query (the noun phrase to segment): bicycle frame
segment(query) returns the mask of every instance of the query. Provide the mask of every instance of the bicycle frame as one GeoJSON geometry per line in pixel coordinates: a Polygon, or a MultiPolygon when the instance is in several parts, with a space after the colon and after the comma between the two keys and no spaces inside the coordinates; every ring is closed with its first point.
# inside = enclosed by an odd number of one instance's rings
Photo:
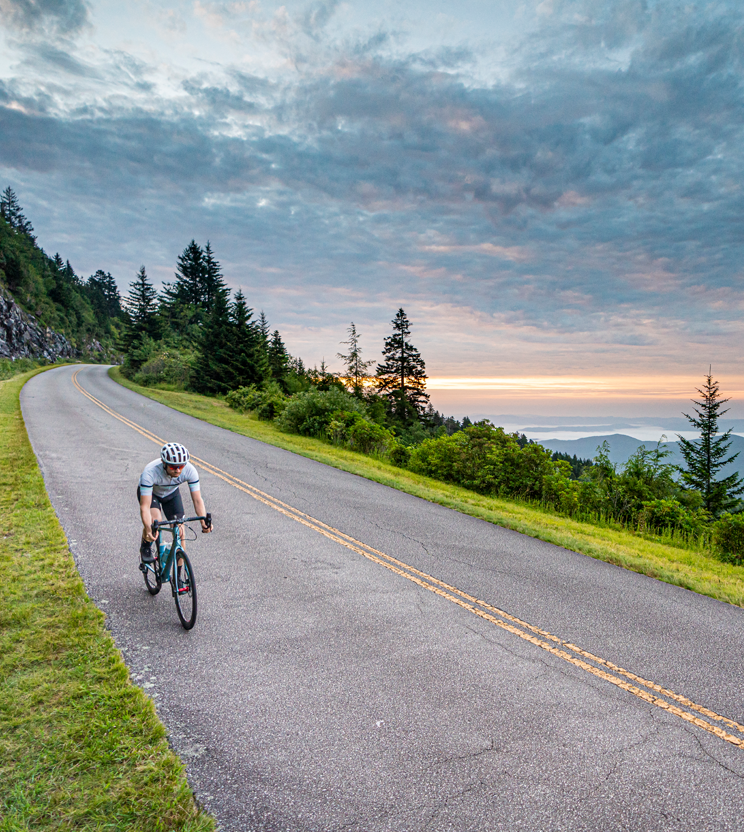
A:
{"type": "MultiPolygon", "coordinates": [[[[180,529],[186,523],[199,520],[205,520],[209,523],[209,515],[204,517],[200,516],[179,518],[167,521],[153,521],[152,528],[153,532],[157,532],[157,537],[159,572],[159,578],[162,583],[169,582],[173,593],[175,594],[175,583],[172,579],[174,564],[177,564],[178,552],[182,551],[180,529]],[[170,544],[163,541],[163,530],[171,532],[172,538],[170,544]]],[[[154,573],[156,564],[148,565],[154,573]]]]}

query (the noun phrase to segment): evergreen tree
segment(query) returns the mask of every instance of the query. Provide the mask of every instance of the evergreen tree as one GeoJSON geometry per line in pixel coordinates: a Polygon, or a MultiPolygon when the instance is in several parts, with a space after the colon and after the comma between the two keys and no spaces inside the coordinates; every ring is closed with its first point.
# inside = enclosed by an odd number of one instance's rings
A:
{"type": "Polygon", "coordinates": [[[14,229],[29,236],[32,240],[36,239],[33,234],[33,227],[29,220],[25,217],[19,204],[15,193],[9,185],[0,197],[0,214],[9,224],[14,229]]]}
{"type": "Polygon", "coordinates": [[[236,294],[231,309],[231,323],[233,330],[232,380],[233,389],[241,386],[260,385],[270,377],[270,371],[267,351],[257,323],[251,320],[253,311],[247,306],[243,293],[239,290],[236,294]]]}
{"type": "Polygon", "coordinates": [[[147,276],[144,264],[140,269],[135,280],[130,285],[130,289],[125,302],[125,326],[122,346],[124,350],[128,351],[137,346],[145,336],[157,340],[160,333],[159,319],[157,313],[158,308],[157,293],[147,276]]]}
{"type": "Polygon", "coordinates": [[[725,511],[735,509],[739,503],[738,496],[744,493],[744,484],[736,472],[719,480],[717,476],[722,469],[737,458],[738,453],[727,456],[731,444],[730,429],[718,437],[718,419],[729,410],[719,410],[730,399],[720,399],[719,383],[713,380],[710,368],[703,386],[697,389],[702,401],[692,400],[695,406],[695,416],[684,414],[690,423],[700,434],[700,439],[691,441],[678,435],[680,449],[685,461],[686,469],[679,468],[684,485],[701,493],[704,508],[716,517],[725,511]]]}
{"type": "Polygon", "coordinates": [[[378,393],[387,399],[389,413],[397,420],[407,426],[422,417],[430,396],[425,392],[426,380],[425,364],[418,351],[410,342],[410,324],[404,311],[401,307],[392,322],[393,334],[385,339],[383,353],[384,361],[377,366],[376,376],[378,393]]]}
{"type": "Polygon", "coordinates": [[[367,361],[362,360],[361,355],[362,351],[359,345],[359,335],[353,321],[347,331],[349,339],[341,343],[346,345],[350,351],[346,354],[337,353],[337,357],[343,361],[345,366],[345,373],[341,375],[343,380],[356,396],[361,396],[364,388],[364,383],[368,377],[368,369],[375,362],[371,360],[367,361]]]}
{"type": "Polygon", "coordinates": [[[94,275],[90,276],[85,285],[88,297],[99,320],[104,321],[113,318],[121,317],[122,313],[121,297],[115,281],[112,275],[101,270],[97,270],[94,275]]]}
{"type": "Polygon", "coordinates": [[[172,283],[164,283],[162,292],[161,313],[166,317],[170,329],[177,334],[186,334],[191,325],[198,325],[204,318],[204,289],[207,279],[207,269],[204,253],[200,246],[193,239],[177,259],[176,280],[172,283]]]}
{"type": "Polygon", "coordinates": [[[198,392],[215,395],[228,392],[236,387],[233,370],[234,334],[227,293],[217,292],[215,296],[211,311],[207,316],[201,328],[197,348],[197,357],[191,377],[191,386],[198,392]]]}
{"type": "Polygon", "coordinates": [[[272,379],[281,382],[285,379],[288,369],[290,361],[290,357],[288,353],[278,330],[275,329],[268,344],[267,352],[268,362],[272,379]]]}
{"type": "Polygon", "coordinates": [[[229,293],[225,283],[220,264],[214,257],[209,240],[207,242],[203,254],[204,263],[203,276],[203,283],[201,287],[201,296],[199,302],[206,312],[210,312],[215,301],[216,296],[221,293],[226,299],[229,293]]]}
{"type": "Polygon", "coordinates": [[[258,323],[259,331],[266,347],[268,348],[268,344],[270,339],[270,329],[268,321],[264,311],[262,310],[260,314],[258,323]]]}

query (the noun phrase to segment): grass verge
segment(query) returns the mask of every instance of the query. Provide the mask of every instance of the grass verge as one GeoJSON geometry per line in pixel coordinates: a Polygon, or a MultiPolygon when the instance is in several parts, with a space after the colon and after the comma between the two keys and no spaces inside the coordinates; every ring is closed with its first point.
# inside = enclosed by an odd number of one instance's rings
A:
{"type": "Polygon", "coordinates": [[[744,606],[744,568],[723,563],[704,552],[678,547],[621,529],[599,526],[563,517],[531,505],[480,495],[462,488],[417,475],[376,459],[333,446],[320,440],[282,433],[272,423],[261,421],[249,414],[240,414],[230,408],[221,400],[186,392],[141,387],[124,378],[116,367],[109,371],[112,378],[132,390],[171,407],[220,427],[248,436],[456,510],[566,548],[738,606],[744,606]]]}
{"type": "Polygon", "coordinates": [[[196,806],[181,763],[168,746],[165,730],[146,694],[130,683],[127,669],[104,625],[104,616],[88,598],[47,493],[23,424],[19,401],[20,388],[38,369],[0,383],[0,832],[27,830],[114,830],[207,832],[216,829],[214,821],[196,806]]]}

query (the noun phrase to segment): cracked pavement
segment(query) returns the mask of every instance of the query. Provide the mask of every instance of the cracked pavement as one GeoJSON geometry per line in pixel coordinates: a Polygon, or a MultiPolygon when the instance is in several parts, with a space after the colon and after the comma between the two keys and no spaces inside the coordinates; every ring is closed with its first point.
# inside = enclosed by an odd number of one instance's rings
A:
{"type": "Polygon", "coordinates": [[[741,664],[744,635],[744,611],[478,520],[203,423],[131,393],[109,379],[104,367],[58,368],[35,377],[22,392],[23,415],[52,499],[89,593],[103,612],[135,682],[151,696],[185,765],[198,800],[217,816],[222,830],[390,832],[405,830],[572,830],[741,830],[744,751],[502,630],[261,503],[209,473],[200,472],[207,509],[214,514],[216,532],[188,544],[199,587],[199,615],[194,631],[182,631],[168,588],[151,599],[137,570],[139,523],[135,493],[138,474],[159,447],[94,405],[74,388],[70,379],[77,368],[82,387],[125,417],[169,441],[183,441],[195,455],[358,540],[719,713],[744,723],[741,664]]]}

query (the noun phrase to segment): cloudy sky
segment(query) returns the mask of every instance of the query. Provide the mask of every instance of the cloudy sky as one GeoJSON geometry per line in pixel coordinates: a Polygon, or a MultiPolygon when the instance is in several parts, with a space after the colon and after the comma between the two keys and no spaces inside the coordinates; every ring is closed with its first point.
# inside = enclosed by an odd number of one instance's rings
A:
{"type": "Polygon", "coordinates": [[[210,241],[229,281],[282,332],[290,351],[312,366],[324,359],[333,368],[350,320],[356,323],[366,358],[377,358],[394,313],[402,305],[413,324],[413,340],[426,361],[434,404],[449,413],[679,413],[710,365],[732,402],[732,415],[744,416],[744,9],[736,2],[691,3],[626,0],[482,0],[336,1],[0,0],[0,187],[13,186],[47,253],[60,252],[83,277],[100,268],[113,272],[124,292],[142,263],[155,284],[172,279],[176,258],[190,240],[210,241]]]}

